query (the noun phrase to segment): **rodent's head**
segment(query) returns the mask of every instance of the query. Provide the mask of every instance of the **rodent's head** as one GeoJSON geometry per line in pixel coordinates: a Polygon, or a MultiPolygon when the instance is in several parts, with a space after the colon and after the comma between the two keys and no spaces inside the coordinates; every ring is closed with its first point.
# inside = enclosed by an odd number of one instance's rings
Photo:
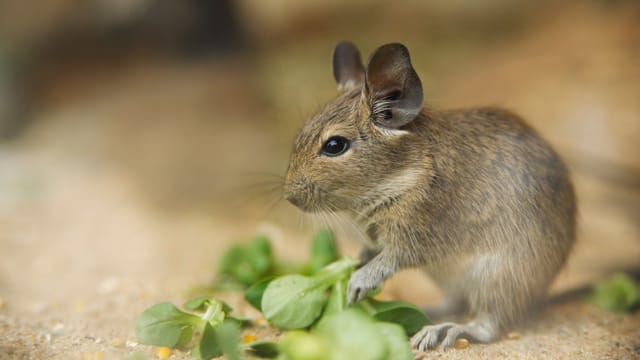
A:
{"type": "Polygon", "coordinates": [[[342,210],[359,211],[368,204],[382,198],[392,198],[395,192],[406,190],[406,186],[416,180],[416,161],[421,161],[413,122],[421,115],[423,96],[421,82],[411,64],[408,50],[401,44],[387,44],[377,49],[370,58],[366,70],[363,65],[357,48],[351,42],[340,42],[333,52],[333,71],[338,87],[338,95],[306,123],[297,136],[284,184],[284,195],[291,203],[305,211],[335,211],[342,210]]]}

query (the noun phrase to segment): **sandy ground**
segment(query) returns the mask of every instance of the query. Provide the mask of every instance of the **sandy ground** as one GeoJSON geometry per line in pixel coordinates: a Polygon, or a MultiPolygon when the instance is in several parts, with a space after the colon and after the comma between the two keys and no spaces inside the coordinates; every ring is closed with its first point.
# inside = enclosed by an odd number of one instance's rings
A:
{"type": "MultiPolygon", "coordinates": [[[[300,216],[284,203],[270,210],[270,193],[247,185],[263,181],[264,172],[281,173],[286,161],[290,137],[296,126],[279,119],[302,118],[333,92],[328,63],[308,59],[329,50],[302,52],[296,44],[275,51],[258,64],[201,63],[193,65],[136,64],[100,79],[107,85],[92,87],[77,73],[52,92],[55,96],[36,114],[32,125],[20,140],[0,144],[0,359],[124,359],[137,353],[155,358],[154,348],[137,344],[133,322],[144,309],[159,301],[183,302],[191,288],[212,281],[217,256],[229,244],[263,231],[272,236],[277,254],[294,259],[305,256],[311,227],[298,227],[300,216]],[[290,80],[297,77],[318,85],[312,93],[290,80]],[[257,89],[247,94],[248,81],[257,89]]],[[[436,107],[501,104],[523,113],[570,161],[580,202],[580,236],[572,257],[551,290],[555,296],[588,285],[612,272],[640,267],[640,192],[628,184],[638,180],[621,170],[608,171],[601,160],[634,168],[640,166],[637,149],[640,79],[636,60],[638,33],[632,13],[604,16],[575,10],[582,20],[572,24],[552,18],[509,46],[474,55],[482,60],[453,63],[430,61],[423,49],[414,54],[418,69],[435,68],[433,77],[425,76],[428,101],[436,107]]],[[[486,345],[473,344],[467,349],[417,354],[417,358],[540,359],[640,359],[640,314],[613,314],[589,307],[578,295],[544,308],[531,322],[515,329],[521,336],[486,345]]],[[[385,287],[384,296],[424,304],[438,301],[438,291],[420,272],[408,271],[397,275],[385,287]]],[[[224,295],[239,313],[255,318],[259,315],[235,296],[224,295]]],[[[265,340],[277,336],[279,331],[262,325],[248,330],[265,340]]],[[[344,253],[355,254],[358,247],[343,234],[340,239],[344,253]]],[[[175,352],[171,359],[189,359],[189,354],[175,352]]]]}

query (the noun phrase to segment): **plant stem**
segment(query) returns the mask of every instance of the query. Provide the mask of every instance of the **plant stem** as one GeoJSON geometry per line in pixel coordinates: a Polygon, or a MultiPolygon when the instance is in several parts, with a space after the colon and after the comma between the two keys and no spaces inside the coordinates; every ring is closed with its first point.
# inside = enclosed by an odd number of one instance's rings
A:
{"type": "Polygon", "coordinates": [[[207,322],[211,320],[221,308],[220,304],[216,303],[217,304],[212,304],[208,306],[206,312],[201,316],[202,320],[207,322]]]}
{"type": "Polygon", "coordinates": [[[320,286],[330,286],[335,283],[342,278],[347,276],[354,270],[358,263],[357,261],[345,256],[344,258],[329,265],[324,268],[315,275],[311,277],[316,280],[320,286]]]}

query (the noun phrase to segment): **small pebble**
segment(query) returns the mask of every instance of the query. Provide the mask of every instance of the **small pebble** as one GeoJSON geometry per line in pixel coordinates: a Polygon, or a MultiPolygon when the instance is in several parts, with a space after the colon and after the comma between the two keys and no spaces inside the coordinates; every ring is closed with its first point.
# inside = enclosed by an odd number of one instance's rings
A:
{"type": "Polygon", "coordinates": [[[511,332],[510,331],[507,335],[507,338],[511,340],[517,340],[521,338],[522,336],[523,335],[519,332],[515,331],[511,332]]]}
{"type": "Polygon", "coordinates": [[[114,338],[110,341],[110,345],[113,347],[117,348],[121,348],[125,347],[125,340],[121,338],[114,338]]]}
{"type": "Polygon", "coordinates": [[[253,335],[251,335],[247,334],[249,335],[244,335],[242,339],[242,343],[248,343],[253,342],[257,340],[257,337],[253,335]]]}
{"type": "Polygon", "coordinates": [[[59,336],[64,334],[64,324],[60,322],[56,322],[52,327],[52,328],[50,332],[53,335],[59,336]]]}
{"type": "Polygon", "coordinates": [[[460,339],[456,339],[453,346],[455,349],[459,349],[459,350],[468,348],[469,346],[469,342],[468,340],[463,338],[458,338],[460,339]]]}
{"type": "Polygon", "coordinates": [[[172,354],[172,349],[167,347],[158,347],[156,350],[156,354],[159,359],[165,360],[170,358],[172,354]]]}
{"type": "Polygon", "coordinates": [[[80,359],[83,360],[103,360],[104,358],[104,353],[102,352],[82,352],[80,355],[80,359]]]}
{"type": "Polygon", "coordinates": [[[128,348],[135,348],[139,345],[138,342],[131,340],[126,340],[125,345],[128,348]]]}
{"type": "Polygon", "coordinates": [[[113,277],[108,277],[100,282],[97,287],[97,290],[98,294],[103,295],[103,296],[112,294],[119,286],[120,282],[117,278],[113,277]]]}
{"type": "Polygon", "coordinates": [[[81,300],[77,300],[72,303],[72,307],[77,311],[83,311],[86,306],[85,302],[81,300]]]}

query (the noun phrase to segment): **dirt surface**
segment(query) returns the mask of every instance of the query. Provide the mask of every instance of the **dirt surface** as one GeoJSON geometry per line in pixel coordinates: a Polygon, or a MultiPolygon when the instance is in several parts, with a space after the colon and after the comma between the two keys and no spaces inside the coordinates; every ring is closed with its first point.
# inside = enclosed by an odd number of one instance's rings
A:
{"type": "MultiPolygon", "coordinates": [[[[262,232],[272,236],[277,255],[293,259],[305,257],[312,227],[295,210],[281,202],[272,209],[277,179],[263,174],[282,174],[293,133],[302,120],[334,92],[328,60],[333,41],[295,42],[295,38],[285,44],[253,55],[257,58],[178,63],[149,60],[80,73],[69,70],[52,79],[29,129],[16,141],[0,143],[0,359],[95,359],[158,358],[153,348],[136,343],[134,321],[144,309],[159,301],[183,302],[190,289],[213,280],[216,257],[229,244],[262,232]]],[[[639,33],[636,7],[609,10],[574,5],[522,30],[515,39],[491,46],[452,45],[446,58],[432,40],[432,49],[409,43],[416,67],[423,78],[427,102],[437,108],[490,104],[504,105],[522,114],[569,160],[580,201],[580,234],[574,253],[552,288],[553,296],[584,287],[613,272],[640,268],[640,190],[637,185],[639,122],[640,73],[637,66],[639,33]]],[[[545,308],[528,323],[512,330],[519,334],[488,345],[472,344],[468,349],[417,353],[416,358],[541,359],[640,359],[640,314],[612,314],[585,305],[581,296],[571,296],[545,308]]],[[[383,296],[422,304],[437,303],[440,293],[419,271],[406,271],[386,283],[383,296]]],[[[260,315],[235,295],[221,294],[239,313],[256,320],[260,315]]],[[[276,338],[280,332],[263,323],[245,331],[264,339],[276,338]]],[[[354,255],[358,248],[347,233],[339,233],[342,252],[354,255]]],[[[189,359],[189,354],[176,351],[171,359],[189,359]]],[[[380,35],[375,45],[399,34],[380,35]]],[[[352,36],[366,39],[366,29],[352,36]]],[[[405,16],[400,11],[388,16],[405,16]]]]}

